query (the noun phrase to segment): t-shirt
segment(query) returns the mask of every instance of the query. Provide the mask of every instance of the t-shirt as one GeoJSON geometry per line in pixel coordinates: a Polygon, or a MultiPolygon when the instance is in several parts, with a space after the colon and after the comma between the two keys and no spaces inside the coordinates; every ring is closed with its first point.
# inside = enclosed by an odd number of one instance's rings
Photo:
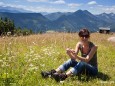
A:
{"type": "MultiPolygon", "coordinates": [[[[89,50],[87,54],[85,54],[83,52],[83,45],[80,45],[81,56],[85,58],[86,58],[87,55],[88,55],[91,50],[91,48],[95,45],[91,42],[89,42],[89,50]]],[[[97,67],[97,50],[91,59],[88,63],[92,65],[93,66],[97,67]]]]}

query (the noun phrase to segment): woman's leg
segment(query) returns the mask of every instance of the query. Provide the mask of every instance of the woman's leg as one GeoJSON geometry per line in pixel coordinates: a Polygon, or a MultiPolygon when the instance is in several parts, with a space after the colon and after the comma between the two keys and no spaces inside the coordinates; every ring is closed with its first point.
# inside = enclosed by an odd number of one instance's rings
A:
{"type": "Polygon", "coordinates": [[[98,73],[98,68],[93,66],[89,64],[86,64],[86,68],[85,68],[86,70],[86,74],[93,76],[97,75],[98,73]]]}
{"type": "Polygon", "coordinates": [[[41,74],[43,77],[49,77],[47,76],[52,75],[57,72],[58,73],[63,72],[70,68],[70,67],[74,67],[78,62],[72,59],[70,59],[63,64],[59,66],[56,70],[54,69],[53,69],[49,71],[42,71],[41,74]]]}
{"type": "Polygon", "coordinates": [[[59,72],[57,73],[62,72],[63,72],[67,70],[71,67],[74,67],[78,62],[77,61],[73,59],[70,59],[63,64],[59,66],[56,70],[56,72],[59,72]]]}
{"type": "Polygon", "coordinates": [[[72,61],[73,63],[71,63],[71,60],[68,61],[59,67],[59,69],[64,71],[67,70],[69,67],[73,67],[73,68],[70,69],[66,74],[63,74],[63,73],[61,74],[56,73],[54,74],[54,78],[56,81],[65,80],[67,77],[71,76],[71,74],[77,75],[76,74],[81,73],[83,69],[85,69],[88,70],[89,73],[93,75],[97,74],[98,71],[97,68],[96,68],[90,65],[90,64],[87,64],[86,62],[77,62],[77,63],[75,61],[76,65],[75,64],[73,64],[74,63],[74,61],[72,61]],[[70,64],[72,64],[70,65],[70,64]],[[61,68],[63,68],[61,69],[61,68]],[[74,67],[73,66],[74,66],[74,67]]]}
{"type": "Polygon", "coordinates": [[[78,75],[76,74],[80,73],[85,69],[87,73],[89,73],[91,75],[96,75],[98,73],[98,69],[95,67],[94,67],[91,65],[85,62],[81,62],[83,61],[79,62],[77,63],[79,64],[77,64],[66,73],[67,76],[70,76],[71,74],[78,75]]]}
{"type": "Polygon", "coordinates": [[[76,60],[70,59],[69,60],[65,62],[65,63],[61,65],[56,69],[56,73],[53,74],[53,78],[57,81],[64,80],[68,77],[65,73],[61,73],[59,72],[63,72],[67,70],[71,67],[74,67],[78,62],[76,60]]]}

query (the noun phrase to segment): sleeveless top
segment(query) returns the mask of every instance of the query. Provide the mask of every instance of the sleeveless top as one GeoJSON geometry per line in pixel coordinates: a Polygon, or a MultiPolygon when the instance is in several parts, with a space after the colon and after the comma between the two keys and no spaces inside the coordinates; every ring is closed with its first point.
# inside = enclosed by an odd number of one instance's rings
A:
{"type": "MultiPolygon", "coordinates": [[[[93,66],[97,67],[97,50],[95,53],[88,63],[89,64],[93,66]]],[[[82,57],[86,58],[86,57],[89,53],[91,50],[91,48],[95,45],[91,42],[89,42],[89,50],[87,54],[84,54],[83,51],[83,46],[81,44],[79,48],[80,48],[81,54],[82,57]]]]}

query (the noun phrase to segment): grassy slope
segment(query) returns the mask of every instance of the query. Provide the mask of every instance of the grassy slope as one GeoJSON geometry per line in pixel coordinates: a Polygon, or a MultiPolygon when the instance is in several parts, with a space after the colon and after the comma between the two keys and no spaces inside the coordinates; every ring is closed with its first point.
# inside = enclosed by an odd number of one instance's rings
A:
{"type": "Polygon", "coordinates": [[[0,86],[5,86],[3,85],[10,86],[57,86],[74,86],[79,85],[86,86],[90,86],[95,85],[93,86],[99,85],[110,86],[114,86],[115,82],[115,43],[109,42],[107,40],[108,37],[115,36],[115,34],[112,35],[108,35],[96,33],[91,34],[91,36],[90,40],[93,41],[97,46],[98,44],[98,62],[99,72],[98,76],[94,78],[89,78],[88,81],[86,76],[82,76],[81,80],[79,80],[77,76],[71,77],[70,77],[63,82],[65,83],[60,83],[54,82],[56,81],[50,78],[44,79],[43,79],[40,74],[41,70],[49,70],[57,67],[69,58],[66,54],[65,50],[67,47],[74,48],[79,39],[77,35],[77,33],[72,34],[64,33],[51,33],[53,34],[48,34],[34,35],[22,37],[6,37],[0,38],[0,86]]]}

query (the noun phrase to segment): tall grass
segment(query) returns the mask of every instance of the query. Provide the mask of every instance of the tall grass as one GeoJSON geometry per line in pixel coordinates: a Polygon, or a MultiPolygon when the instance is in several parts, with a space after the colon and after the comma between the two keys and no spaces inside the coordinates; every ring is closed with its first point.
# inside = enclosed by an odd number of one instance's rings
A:
{"type": "Polygon", "coordinates": [[[111,35],[95,33],[91,34],[91,36],[90,40],[94,42],[97,46],[98,44],[98,61],[99,73],[97,77],[87,79],[87,77],[86,76],[82,76],[81,80],[79,80],[78,76],[70,77],[63,82],[57,83],[54,79],[50,78],[43,79],[40,74],[41,71],[44,70],[50,70],[56,68],[69,58],[66,54],[65,50],[67,47],[71,48],[75,48],[76,43],[79,41],[79,37],[78,37],[77,33],[50,33],[52,34],[47,33],[46,34],[42,34],[26,36],[14,37],[1,37],[0,40],[0,86],[74,86],[79,85],[86,86],[90,86],[94,85],[94,86],[98,85],[110,86],[115,86],[115,43],[111,42],[108,42],[107,39],[108,38],[112,36],[115,36],[115,34],[111,35]]]}

